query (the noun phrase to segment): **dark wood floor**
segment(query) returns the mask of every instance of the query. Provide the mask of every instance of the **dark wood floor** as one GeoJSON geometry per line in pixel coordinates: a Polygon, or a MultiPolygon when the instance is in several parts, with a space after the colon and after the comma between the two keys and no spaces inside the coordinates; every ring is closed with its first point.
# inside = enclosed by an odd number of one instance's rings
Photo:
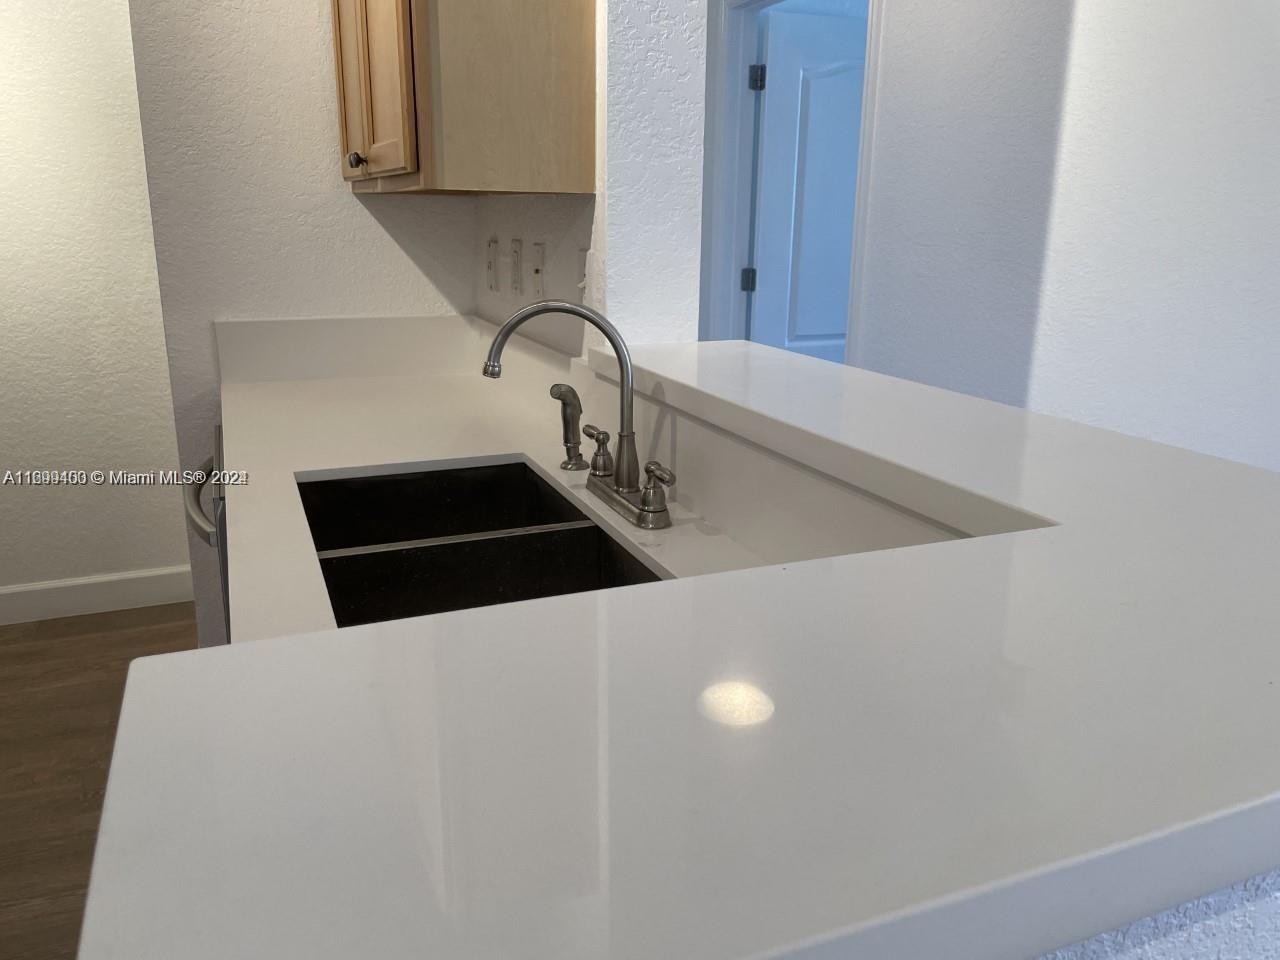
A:
{"type": "Polygon", "coordinates": [[[127,665],[136,657],[195,647],[196,633],[191,603],[162,606],[0,627],[0,959],[57,960],[74,957],[127,665]]]}

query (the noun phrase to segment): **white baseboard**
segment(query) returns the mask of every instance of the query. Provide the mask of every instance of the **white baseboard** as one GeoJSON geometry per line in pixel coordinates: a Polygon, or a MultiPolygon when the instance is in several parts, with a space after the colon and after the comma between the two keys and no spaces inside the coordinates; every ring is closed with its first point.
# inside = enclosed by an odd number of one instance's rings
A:
{"type": "Polygon", "coordinates": [[[0,586],[0,625],[178,602],[191,600],[193,595],[190,568],[188,564],[52,581],[0,586]]]}

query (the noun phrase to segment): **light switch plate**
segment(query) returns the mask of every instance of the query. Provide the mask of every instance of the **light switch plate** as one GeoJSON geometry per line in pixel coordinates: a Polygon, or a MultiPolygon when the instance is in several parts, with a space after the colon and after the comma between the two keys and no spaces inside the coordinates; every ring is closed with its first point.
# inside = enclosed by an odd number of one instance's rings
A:
{"type": "Polygon", "coordinates": [[[545,242],[534,242],[532,246],[532,264],[533,296],[538,300],[545,299],[545,254],[546,246],[545,242]]]}
{"type": "Polygon", "coordinates": [[[498,260],[498,237],[492,236],[488,243],[486,270],[487,270],[487,287],[490,292],[499,292],[497,258],[498,260]]]}
{"type": "Polygon", "coordinates": [[[511,244],[511,291],[514,295],[523,293],[524,283],[522,246],[522,239],[512,239],[511,244]]]}

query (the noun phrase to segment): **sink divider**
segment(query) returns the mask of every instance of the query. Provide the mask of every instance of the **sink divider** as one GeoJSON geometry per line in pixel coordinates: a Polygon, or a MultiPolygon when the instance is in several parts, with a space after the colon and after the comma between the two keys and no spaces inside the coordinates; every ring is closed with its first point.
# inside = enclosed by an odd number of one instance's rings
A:
{"type": "Polygon", "coordinates": [[[320,560],[361,555],[469,542],[547,532],[576,529],[595,526],[592,520],[584,519],[470,533],[366,545],[318,551],[317,555],[320,560]]]}

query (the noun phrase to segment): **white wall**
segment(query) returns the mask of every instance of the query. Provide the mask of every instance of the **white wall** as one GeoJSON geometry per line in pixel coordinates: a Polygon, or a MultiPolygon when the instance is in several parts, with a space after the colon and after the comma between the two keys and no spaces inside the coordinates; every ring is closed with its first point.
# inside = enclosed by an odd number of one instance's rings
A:
{"type": "Polygon", "coordinates": [[[632,342],[692,341],[698,339],[707,8],[706,0],[609,0],[607,68],[607,299],[610,317],[632,342]]]}
{"type": "Polygon", "coordinates": [[[1131,3],[994,0],[884,0],[884,31],[855,363],[875,369],[1279,470],[1280,326],[1274,321],[1280,297],[1280,146],[1280,68],[1273,53],[1280,42],[1280,7],[1267,0],[1208,5],[1188,0],[1147,0],[1131,3]]]}
{"type": "MultiPolygon", "coordinates": [[[[262,0],[249,9],[237,3],[189,3],[183,0],[131,0],[135,57],[162,305],[183,465],[195,466],[210,452],[218,404],[212,320],[219,318],[402,315],[437,315],[474,309],[476,199],[472,197],[354,197],[340,177],[330,0],[262,0]]],[[[213,551],[191,540],[202,643],[223,633],[213,551]]]]}
{"type": "MultiPolygon", "coordinates": [[[[33,468],[148,471],[176,467],[176,454],[135,90],[127,0],[86,4],[53,4],[36,0],[0,0],[0,125],[8,142],[9,174],[0,187],[0,338],[0,471],[33,468]]],[[[180,492],[176,487],[0,487],[0,623],[179,599],[190,594],[180,492]]]]}
{"type": "Polygon", "coordinates": [[[1025,404],[1053,184],[1058,125],[1070,32],[1071,3],[1055,0],[882,0],[873,148],[867,158],[870,187],[864,199],[863,274],[855,295],[857,321],[849,357],[857,365],[1017,405],[1025,404]]]}
{"type": "Polygon", "coordinates": [[[1077,0],[1034,350],[1028,404],[1036,409],[1280,470],[1280,93],[1280,5],[1273,0],[1243,0],[1214,4],[1175,0],[1116,3],[1105,0],[1077,0]]]}

